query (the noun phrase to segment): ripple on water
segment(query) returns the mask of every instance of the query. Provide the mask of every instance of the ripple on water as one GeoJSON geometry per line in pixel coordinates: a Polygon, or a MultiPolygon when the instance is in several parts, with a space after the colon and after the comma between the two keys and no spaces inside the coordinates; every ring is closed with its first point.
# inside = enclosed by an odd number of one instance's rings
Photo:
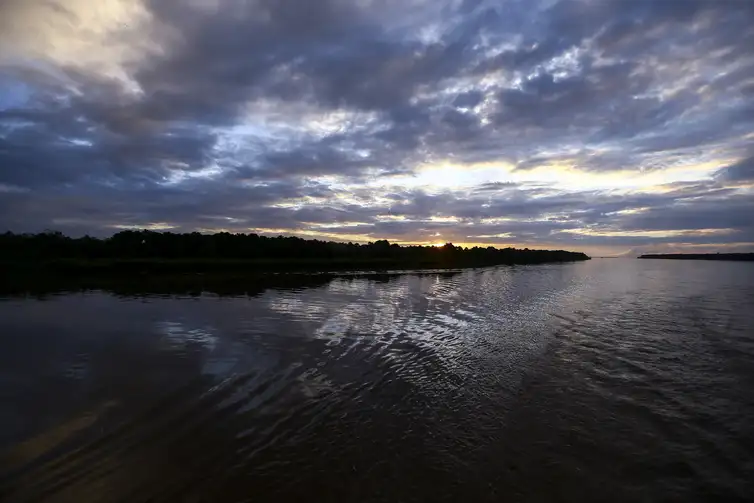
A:
{"type": "Polygon", "coordinates": [[[6,450],[0,459],[0,499],[21,502],[322,500],[371,501],[548,501],[743,500],[754,491],[754,435],[748,419],[754,412],[754,320],[746,302],[754,291],[751,271],[724,264],[660,264],[644,261],[594,261],[583,264],[488,269],[449,274],[337,279],[315,288],[269,290],[244,298],[116,298],[104,292],[58,297],[48,301],[10,300],[0,304],[0,392],[12,414],[0,415],[6,450]]]}

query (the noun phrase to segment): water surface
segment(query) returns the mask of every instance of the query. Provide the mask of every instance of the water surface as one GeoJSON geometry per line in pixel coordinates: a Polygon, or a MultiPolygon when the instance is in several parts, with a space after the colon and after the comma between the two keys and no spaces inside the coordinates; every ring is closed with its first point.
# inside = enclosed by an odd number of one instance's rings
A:
{"type": "Polygon", "coordinates": [[[754,491],[754,264],[605,259],[573,264],[493,268],[442,274],[387,276],[284,283],[286,288],[240,288],[246,295],[139,293],[117,290],[5,296],[0,303],[0,500],[60,502],[431,501],[745,501],[754,491]]]}

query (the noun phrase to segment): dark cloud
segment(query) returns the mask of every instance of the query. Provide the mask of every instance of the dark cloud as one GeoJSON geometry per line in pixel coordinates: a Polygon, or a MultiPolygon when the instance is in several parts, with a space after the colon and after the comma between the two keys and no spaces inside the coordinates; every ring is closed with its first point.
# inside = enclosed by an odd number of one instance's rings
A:
{"type": "Polygon", "coordinates": [[[725,182],[754,182],[754,156],[752,156],[734,164],[726,167],[716,173],[716,178],[725,182]]]}
{"type": "Polygon", "coordinates": [[[216,11],[210,12],[183,2],[168,0],[150,0],[147,6],[155,19],[159,30],[177,34],[163,42],[166,46],[162,54],[147,61],[137,69],[135,78],[146,91],[147,99],[144,109],[148,115],[160,119],[184,119],[224,125],[235,120],[243,105],[251,98],[273,93],[285,95],[285,90],[295,86],[295,78],[289,80],[291,67],[303,59],[307,61],[320,51],[337,50],[340,43],[371,29],[364,26],[349,2],[333,0],[314,0],[309,2],[260,0],[252,1],[228,0],[216,11]]]}
{"type": "Polygon", "coordinates": [[[480,91],[470,91],[468,92],[460,93],[454,99],[453,103],[456,107],[467,108],[472,108],[478,105],[483,100],[484,96],[480,91]]]}

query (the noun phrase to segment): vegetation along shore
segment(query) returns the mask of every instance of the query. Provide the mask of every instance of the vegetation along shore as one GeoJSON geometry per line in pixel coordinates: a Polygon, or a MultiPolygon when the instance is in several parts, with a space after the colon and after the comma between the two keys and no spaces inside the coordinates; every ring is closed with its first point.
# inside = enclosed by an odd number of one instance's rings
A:
{"type": "Polygon", "coordinates": [[[647,254],[639,256],[640,259],[659,259],[682,260],[706,260],[729,261],[745,261],[749,262],[754,261],[754,253],[717,253],[713,254],[647,254]]]}
{"type": "Polygon", "coordinates": [[[218,233],[214,234],[158,232],[129,230],[101,239],[92,237],[70,238],[58,232],[31,234],[0,234],[0,265],[4,273],[27,272],[61,274],[143,274],[230,273],[288,271],[396,270],[409,269],[445,269],[499,265],[536,264],[589,260],[588,256],[580,252],[484,247],[464,248],[449,243],[442,246],[401,246],[381,240],[365,244],[333,242],[282,236],[270,237],[253,234],[218,233]]]}

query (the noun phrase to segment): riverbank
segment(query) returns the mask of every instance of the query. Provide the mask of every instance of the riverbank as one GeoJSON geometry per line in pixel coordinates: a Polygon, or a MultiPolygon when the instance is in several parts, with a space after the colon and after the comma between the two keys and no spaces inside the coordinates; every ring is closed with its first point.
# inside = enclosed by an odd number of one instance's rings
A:
{"type": "Polygon", "coordinates": [[[0,270],[17,272],[21,271],[63,274],[133,274],[213,273],[218,272],[235,272],[240,273],[281,271],[307,271],[330,272],[377,270],[377,271],[398,270],[448,269],[502,265],[520,265],[589,260],[585,254],[569,252],[529,251],[513,250],[508,254],[488,257],[460,256],[452,254],[437,253],[432,257],[408,258],[351,258],[347,257],[325,258],[289,258],[220,259],[198,258],[114,258],[92,259],[63,258],[59,259],[0,261],[0,270]]]}
{"type": "Polygon", "coordinates": [[[429,274],[454,275],[462,270],[503,265],[519,265],[588,260],[576,254],[569,260],[546,260],[546,256],[527,256],[527,261],[460,260],[439,256],[435,260],[355,259],[311,259],[301,260],[267,259],[244,260],[160,259],[99,259],[95,260],[65,259],[41,261],[28,261],[0,262],[0,293],[42,295],[59,291],[107,290],[128,295],[145,292],[166,294],[211,292],[221,295],[255,294],[272,286],[291,289],[323,285],[335,278],[354,279],[367,277],[379,280],[387,280],[401,274],[429,274]]]}
{"type": "Polygon", "coordinates": [[[640,259],[656,259],[679,260],[702,260],[725,261],[733,261],[754,262],[754,253],[717,253],[715,254],[647,254],[637,257],[640,259]]]}
{"type": "Polygon", "coordinates": [[[103,239],[89,237],[73,238],[54,232],[35,234],[19,234],[7,233],[0,235],[0,275],[89,276],[148,276],[186,274],[216,274],[239,275],[294,271],[321,272],[443,269],[552,263],[588,260],[588,256],[579,252],[486,247],[466,248],[448,243],[442,246],[403,246],[383,240],[364,244],[321,241],[284,236],[271,237],[254,234],[204,234],[194,233],[180,234],[145,231],[124,231],[103,239]]]}

